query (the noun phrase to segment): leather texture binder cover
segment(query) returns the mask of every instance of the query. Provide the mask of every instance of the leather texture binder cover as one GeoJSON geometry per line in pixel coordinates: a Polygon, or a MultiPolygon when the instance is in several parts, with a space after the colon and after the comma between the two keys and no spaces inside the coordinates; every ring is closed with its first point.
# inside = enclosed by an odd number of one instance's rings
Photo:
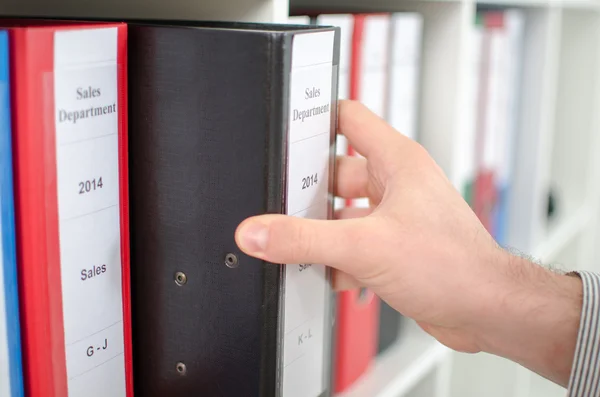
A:
{"type": "Polygon", "coordinates": [[[18,270],[24,371],[26,395],[32,397],[124,397],[132,394],[131,359],[127,187],[126,25],[119,23],[102,24],[62,23],[55,21],[18,21],[10,28],[11,82],[18,270]]]}
{"type": "Polygon", "coordinates": [[[234,230],[248,216],[273,212],[317,219],[331,218],[337,106],[337,70],[339,59],[339,32],[337,28],[209,22],[191,24],[182,22],[129,24],[130,98],[130,147],[134,356],[137,397],[218,396],[309,397],[330,396],[329,355],[333,315],[329,271],[319,264],[277,265],[243,255],[234,242],[234,230]]]}

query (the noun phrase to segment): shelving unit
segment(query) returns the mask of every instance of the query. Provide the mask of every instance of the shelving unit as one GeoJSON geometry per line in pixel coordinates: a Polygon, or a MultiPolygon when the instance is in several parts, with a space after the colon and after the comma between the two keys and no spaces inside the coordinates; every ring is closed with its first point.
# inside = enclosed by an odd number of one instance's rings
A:
{"type": "MultiPolygon", "coordinates": [[[[469,64],[473,49],[467,32],[478,7],[517,7],[526,10],[525,55],[522,90],[523,108],[518,141],[520,163],[516,167],[536,174],[535,184],[518,173],[514,187],[524,202],[511,215],[510,245],[548,263],[559,263],[565,268],[600,270],[598,243],[600,235],[600,160],[596,154],[600,145],[600,0],[404,0],[107,0],[100,2],[73,0],[0,0],[0,16],[62,16],[86,18],[142,18],[211,19],[285,23],[288,17],[305,11],[354,12],[413,11],[424,15],[424,27],[418,123],[422,142],[452,181],[456,181],[456,163],[462,154],[454,139],[467,122],[465,109],[469,106],[466,91],[469,64]],[[546,222],[547,193],[550,186],[560,192],[558,214],[551,222],[546,222]]],[[[564,390],[508,361],[487,355],[467,355],[449,351],[410,322],[396,346],[379,358],[359,382],[341,397],[550,397],[564,395],[564,390]]]]}
{"type": "Polygon", "coordinates": [[[370,396],[393,397],[406,395],[426,377],[440,369],[441,364],[447,361],[450,350],[441,345],[437,341],[420,330],[416,324],[411,322],[406,324],[401,337],[411,343],[399,343],[381,356],[368,371],[366,375],[347,392],[343,393],[338,397],[355,397],[370,396]]]}

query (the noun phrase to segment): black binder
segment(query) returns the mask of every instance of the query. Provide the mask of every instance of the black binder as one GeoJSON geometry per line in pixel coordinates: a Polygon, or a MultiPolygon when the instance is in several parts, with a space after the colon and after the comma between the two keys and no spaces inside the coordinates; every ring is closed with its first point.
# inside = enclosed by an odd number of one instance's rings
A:
{"type": "Polygon", "coordinates": [[[337,70],[339,59],[339,28],[216,22],[178,22],[135,23],[129,26],[129,61],[130,200],[134,376],[136,397],[224,396],[239,397],[318,397],[330,395],[330,356],[333,310],[329,271],[320,265],[279,265],[266,263],[242,254],[234,240],[234,230],[243,219],[256,214],[278,213],[324,219],[332,217],[332,198],[337,112],[337,70]]]}
{"type": "Polygon", "coordinates": [[[387,351],[390,347],[394,345],[401,336],[402,332],[402,326],[405,320],[402,315],[385,302],[381,301],[380,310],[378,344],[377,354],[381,354],[387,351]]]}

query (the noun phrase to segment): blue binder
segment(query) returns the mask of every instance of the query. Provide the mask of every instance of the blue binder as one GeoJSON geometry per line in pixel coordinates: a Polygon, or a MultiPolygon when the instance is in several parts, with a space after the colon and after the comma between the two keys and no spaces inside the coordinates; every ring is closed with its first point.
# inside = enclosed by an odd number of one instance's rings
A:
{"type": "Polygon", "coordinates": [[[8,36],[6,31],[0,31],[0,240],[0,270],[2,274],[0,278],[0,293],[4,299],[0,299],[0,305],[4,301],[4,307],[0,307],[0,316],[5,315],[0,320],[0,335],[7,337],[0,338],[0,395],[4,397],[4,393],[8,390],[8,397],[20,397],[24,395],[23,386],[19,316],[19,305],[17,279],[17,265],[16,258],[12,160],[10,110],[8,36]]]}

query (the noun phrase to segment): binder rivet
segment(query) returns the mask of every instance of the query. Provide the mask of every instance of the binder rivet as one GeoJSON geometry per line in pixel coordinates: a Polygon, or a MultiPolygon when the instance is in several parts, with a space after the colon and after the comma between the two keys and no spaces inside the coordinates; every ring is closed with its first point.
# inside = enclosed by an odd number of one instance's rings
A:
{"type": "Polygon", "coordinates": [[[187,368],[185,364],[181,362],[178,362],[176,366],[176,368],[177,372],[181,375],[185,375],[187,372],[187,368]]]}
{"type": "Polygon", "coordinates": [[[177,285],[181,286],[187,283],[187,276],[182,272],[177,272],[175,275],[175,281],[177,285]]]}
{"type": "Polygon", "coordinates": [[[238,259],[236,255],[231,253],[228,253],[225,257],[225,264],[230,268],[236,268],[238,265],[238,259]]]}

